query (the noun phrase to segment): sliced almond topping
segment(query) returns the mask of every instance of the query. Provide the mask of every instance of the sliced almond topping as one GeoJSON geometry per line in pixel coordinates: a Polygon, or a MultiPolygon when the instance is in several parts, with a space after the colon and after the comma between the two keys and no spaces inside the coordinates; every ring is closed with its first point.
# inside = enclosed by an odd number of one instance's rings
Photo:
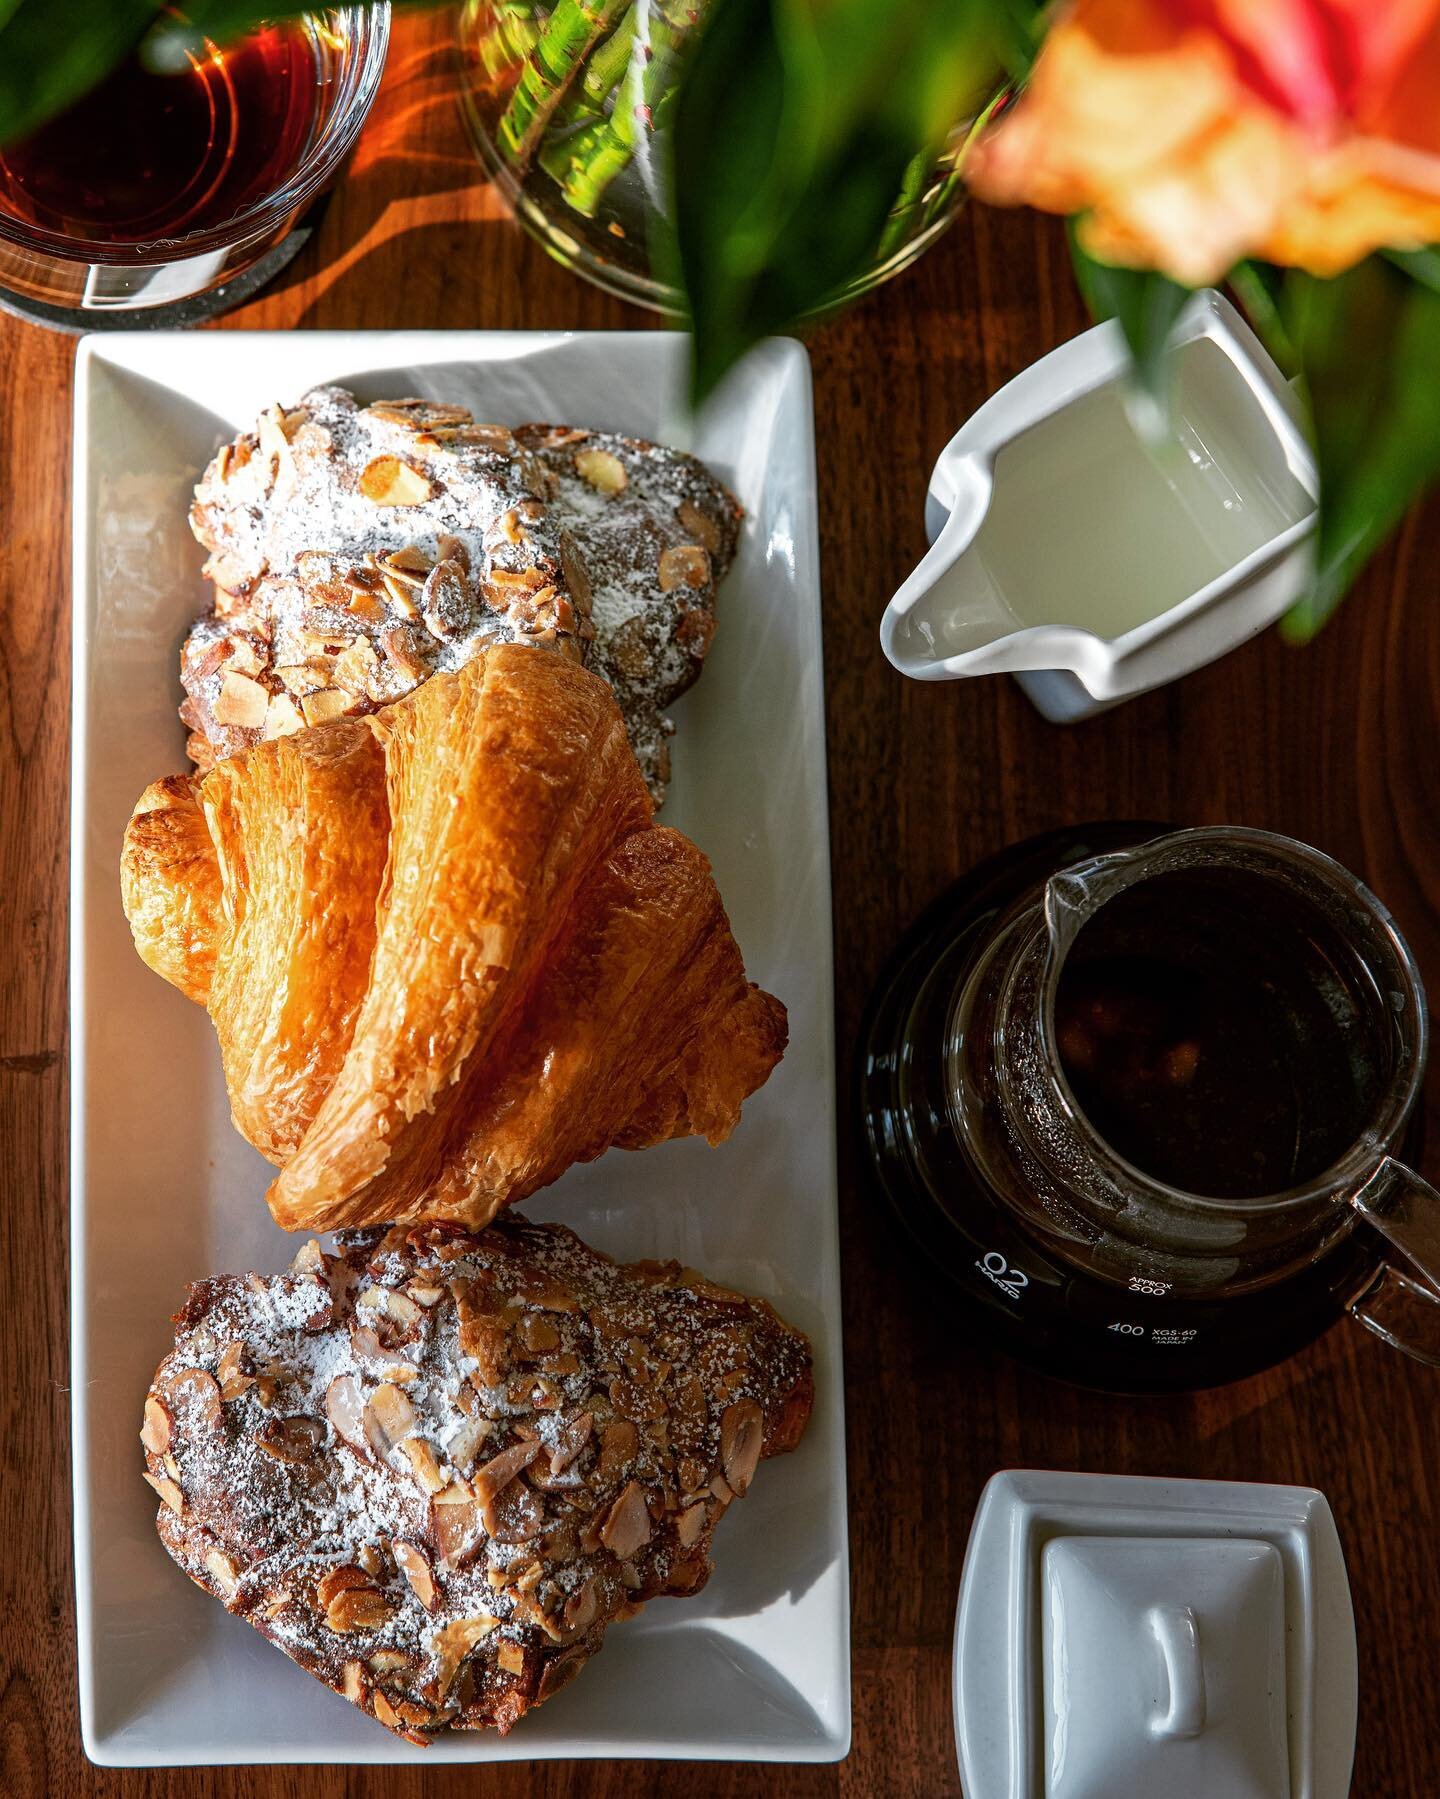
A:
{"type": "Polygon", "coordinates": [[[368,1666],[375,1674],[383,1676],[406,1670],[411,1666],[411,1658],[402,1651],[380,1649],[370,1654],[367,1659],[368,1666]]]}
{"type": "Polygon", "coordinates": [[[351,586],[345,603],[350,612],[360,619],[372,624],[382,623],[387,616],[386,607],[378,592],[359,586],[351,586]]]}
{"type": "Polygon", "coordinates": [[[369,1367],[383,1373],[393,1382],[407,1384],[417,1378],[418,1369],[383,1344],[375,1328],[371,1325],[354,1323],[350,1332],[352,1348],[357,1358],[369,1367]]]}
{"type": "Polygon", "coordinates": [[[518,1329],[518,1336],[525,1348],[535,1353],[541,1353],[556,1349],[560,1341],[558,1329],[549,1318],[535,1314],[527,1314],[521,1319],[518,1329]]]}
{"type": "Polygon", "coordinates": [[[381,1690],[377,1689],[373,1695],[373,1709],[376,1719],[391,1730],[404,1733],[401,1721],[381,1690]]]}
{"type": "Polygon", "coordinates": [[[638,1432],[635,1424],[627,1420],[618,1420],[606,1426],[602,1432],[600,1452],[597,1467],[597,1473],[601,1481],[608,1484],[627,1470],[633,1461],[638,1447],[638,1432]]]}
{"type": "Polygon", "coordinates": [[[431,497],[434,490],[432,483],[420,470],[394,456],[381,456],[371,461],[362,473],[359,480],[360,489],[366,498],[378,505],[407,506],[422,504],[431,497]]]}
{"type": "Polygon", "coordinates": [[[353,1703],[363,1706],[365,1698],[362,1662],[354,1660],[345,1662],[342,1674],[342,1690],[345,1697],[353,1703]]]}
{"type": "Polygon", "coordinates": [[[497,1665],[505,1671],[517,1675],[523,1674],[524,1664],[524,1651],[518,1643],[507,1640],[501,1643],[497,1651],[497,1665]]]}
{"type": "Polygon", "coordinates": [[[146,1471],[142,1476],[169,1509],[178,1517],[183,1517],[185,1510],[184,1496],[178,1484],[172,1479],[155,1476],[146,1471]]]}
{"type": "Polygon", "coordinates": [[[326,1390],[325,1407],[327,1416],[337,1435],[353,1449],[362,1450],[367,1446],[362,1392],[359,1380],[354,1375],[343,1375],[332,1379],[326,1390]]]}
{"type": "Polygon", "coordinates": [[[500,1452],[476,1471],[471,1480],[471,1486],[476,1498],[483,1504],[487,1503],[503,1490],[510,1481],[533,1462],[543,1449],[539,1439],[531,1441],[521,1441],[500,1452]]]}
{"type": "Polygon", "coordinates": [[[422,596],[422,614],[425,625],[432,635],[443,641],[459,633],[471,608],[471,599],[464,572],[458,563],[441,561],[426,579],[422,596]]]}
{"type": "Polygon", "coordinates": [[[552,1475],[559,1475],[572,1465],[588,1443],[593,1433],[593,1415],[587,1411],[565,1426],[560,1433],[549,1464],[552,1475]]]}
{"type": "MultiPolygon", "coordinates": [[[[451,1436],[446,1445],[446,1454],[451,1463],[462,1471],[468,1473],[481,1447],[493,1432],[493,1424],[481,1415],[466,1417],[464,1422],[451,1436]]],[[[466,1387],[460,1390],[473,1394],[473,1389],[466,1387]]]]}
{"type": "Polygon", "coordinates": [[[324,673],[310,664],[298,663],[277,665],[273,672],[291,694],[300,697],[310,694],[325,686],[329,678],[328,671],[324,673]]]}
{"type": "Polygon", "coordinates": [[[422,583],[417,579],[391,573],[387,570],[381,572],[384,588],[394,610],[406,621],[416,620],[420,615],[418,597],[422,583]]]}
{"type": "Polygon", "coordinates": [[[511,1480],[491,1499],[482,1506],[482,1516],[485,1528],[496,1542],[510,1544],[527,1542],[539,1533],[545,1522],[543,1506],[537,1494],[523,1481],[511,1480]]]}
{"type": "Polygon", "coordinates": [[[381,568],[400,574],[408,574],[420,582],[432,566],[432,558],[417,545],[405,545],[380,557],[381,568]]]}
{"type": "Polygon", "coordinates": [[[687,499],[678,506],[676,516],[680,525],[712,555],[717,554],[721,546],[721,532],[716,522],[692,501],[687,499]]]}
{"type": "Polygon", "coordinates": [[[753,1399],[743,1399],[727,1407],[721,1418],[721,1461],[726,1482],[736,1495],[744,1497],[759,1461],[763,1437],[763,1416],[759,1404],[753,1399]]]}
{"type": "Polygon", "coordinates": [[[710,561],[707,552],[697,544],[668,547],[659,558],[658,573],[659,584],[662,592],[670,592],[683,584],[696,589],[705,588],[710,578],[710,561]]]}
{"type": "Polygon", "coordinates": [[[326,1570],[316,1583],[316,1603],[322,1609],[327,1608],[339,1594],[351,1589],[370,1585],[372,1581],[364,1569],[352,1564],[338,1564],[326,1570]]]}
{"type": "Polygon", "coordinates": [[[577,473],[592,487],[605,494],[614,495],[623,491],[628,485],[628,476],[619,459],[609,451],[592,447],[575,452],[574,463],[577,473]]]}
{"type": "Polygon", "coordinates": [[[595,1577],[591,1576],[565,1603],[562,1614],[563,1621],[566,1631],[577,1636],[593,1623],[598,1610],[595,1577]]]}
{"type": "Polygon", "coordinates": [[[626,1561],[648,1542],[651,1534],[651,1523],[643,1489],[632,1479],[627,1484],[613,1504],[599,1530],[600,1541],[620,1560],[626,1561]]]}
{"type": "Polygon", "coordinates": [[[264,723],[264,735],[268,741],[297,733],[305,727],[305,720],[289,694],[271,696],[264,723]]]}
{"type": "Polygon", "coordinates": [[[144,1405],[144,1419],[140,1435],[142,1443],[146,1449],[158,1455],[168,1450],[171,1442],[171,1426],[169,1417],[161,1403],[153,1394],[146,1398],[144,1405]]]}
{"type": "Polygon", "coordinates": [[[441,1602],[441,1596],[427,1557],[422,1549],[415,1545],[404,1541],[394,1541],[391,1548],[396,1562],[418,1600],[430,1612],[437,1611],[441,1602]]]}
{"type": "Polygon", "coordinates": [[[432,665],[423,646],[426,640],[418,636],[413,627],[391,626],[380,633],[381,648],[394,667],[413,684],[424,681],[432,671],[432,665]]]}
{"type": "MultiPolygon", "coordinates": [[[[486,578],[487,584],[507,595],[522,593],[530,594],[548,585],[543,572],[537,568],[513,569],[497,567],[490,570],[486,578]]],[[[509,602],[501,600],[502,605],[509,602]]]]}
{"type": "Polygon", "coordinates": [[[435,1494],[444,1489],[447,1483],[430,1443],[422,1437],[412,1437],[404,1440],[401,1446],[422,1489],[429,1494],[435,1494]]]}
{"type": "Polygon", "coordinates": [[[298,634],[300,648],[305,659],[313,663],[322,664],[331,662],[343,651],[355,642],[354,634],[347,632],[321,632],[302,630],[298,634]]]}
{"type": "Polygon", "coordinates": [[[239,1575],[237,1565],[231,1557],[217,1547],[204,1556],[204,1565],[214,1580],[222,1598],[228,1603],[238,1591],[239,1575]]]}
{"type": "Polygon", "coordinates": [[[452,1685],[461,1665],[474,1648],[497,1628],[500,1619],[483,1615],[457,1619],[439,1630],[431,1640],[430,1646],[436,1662],[436,1681],[439,1697],[443,1700],[452,1685]]]}
{"type": "Polygon", "coordinates": [[[686,1549],[693,1547],[703,1531],[707,1515],[707,1507],[703,1504],[697,1504],[682,1510],[676,1521],[676,1535],[681,1546],[686,1549]]]}
{"type": "Polygon", "coordinates": [[[384,1308],[389,1318],[409,1334],[418,1330],[423,1320],[423,1310],[409,1294],[393,1289],[385,1288],[384,1308]]]}
{"type": "Polygon", "coordinates": [[[325,1620],[329,1629],[338,1633],[374,1630],[387,1622],[393,1615],[395,1608],[388,1596],[368,1584],[349,1588],[338,1593],[325,1608],[325,1620]]]}
{"type": "Polygon", "coordinates": [[[720,1500],[722,1505],[726,1505],[736,1496],[722,1474],[716,1474],[710,1483],[710,1490],[714,1497],[720,1500]]]}
{"type": "Polygon", "coordinates": [[[191,1418],[195,1424],[217,1431],[224,1421],[219,1385],[210,1374],[198,1368],[182,1369],[165,1381],[164,1396],[173,1415],[191,1418]]]}
{"type": "Polygon", "coordinates": [[[404,1334],[414,1334],[422,1324],[424,1314],[422,1308],[406,1293],[377,1284],[365,1289],[356,1300],[357,1313],[379,1314],[397,1326],[404,1334]]]}
{"type": "Polygon", "coordinates": [[[444,1297],[445,1289],[439,1286],[412,1283],[405,1289],[416,1304],[426,1309],[432,1308],[444,1297]]]}
{"type": "Polygon", "coordinates": [[[436,444],[450,448],[467,447],[485,448],[501,454],[509,454],[516,448],[513,434],[507,427],[491,424],[474,423],[451,426],[441,425],[430,428],[428,434],[436,444]]]}
{"type": "Polygon", "coordinates": [[[339,688],[323,688],[313,693],[306,694],[300,702],[306,723],[313,726],[346,713],[355,702],[352,695],[339,688]]]}
{"type": "Polygon", "coordinates": [[[462,571],[467,574],[470,572],[470,554],[464,540],[453,534],[445,533],[437,537],[437,561],[452,561],[458,564],[462,571]]]}
{"type": "Polygon", "coordinates": [[[260,417],[257,431],[260,453],[265,458],[277,457],[285,460],[289,453],[289,439],[284,430],[282,422],[284,415],[280,407],[276,405],[267,409],[260,417]]]}
{"type": "Polygon", "coordinates": [[[385,1550],[380,1543],[371,1543],[363,1546],[358,1553],[358,1562],[375,1583],[380,1584],[387,1578],[390,1571],[390,1564],[385,1550]]]}
{"type": "Polygon", "coordinates": [[[264,686],[247,675],[236,672],[226,673],[212,710],[215,721],[220,725],[258,730],[264,725],[269,696],[264,686]]]}
{"type": "Polygon", "coordinates": [[[387,1460],[390,1453],[415,1427],[415,1410],[399,1386],[387,1381],[377,1387],[363,1413],[365,1434],[371,1446],[382,1461],[387,1460]]]}
{"type": "Polygon", "coordinates": [[[431,1537],[442,1566],[448,1571],[467,1566],[483,1546],[486,1534],[481,1510],[456,1482],[433,1497],[431,1504],[431,1537]],[[454,1501],[450,1497],[452,1493],[458,1495],[454,1501]]]}
{"type": "Polygon", "coordinates": [[[368,696],[380,668],[379,659],[372,644],[367,640],[361,639],[353,644],[336,659],[333,672],[334,679],[338,685],[357,697],[368,696]]]}
{"type": "Polygon", "coordinates": [[[298,1250],[291,1263],[289,1272],[296,1277],[306,1276],[322,1280],[326,1278],[326,1261],[318,1239],[311,1238],[298,1250]]]}
{"type": "Polygon", "coordinates": [[[250,676],[258,675],[265,665],[265,661],[248,638],[240,637],[232,640],[233,647],[228,660],[229,669],[234,672],[250,676]]]}
{"type": "Polygon", "coordinates": [[[524,1292],[518,1296],[526,1305],[549,1311],[572,1314],[580,1310],[579,1301],[556,1280],[542,1275],[527,1281],[524,1292]]]}
{"type": "Polygon", "coordinates": [[[301,1464],[311,1460],[324,1440],[324,1427],[317,1418],[300,1415],[269,1418],[253,1436],[257,1447],[275,1459],[290,1464],[301,1464]]]}
{"type": "Polygon", "coordinates": [[[454,404],[430,401],[418,398],[379,401],[364,409],[368,416],[416,431],[437,426],[453,426],[467,424],[472,416],[468,409],[454,404]]]}

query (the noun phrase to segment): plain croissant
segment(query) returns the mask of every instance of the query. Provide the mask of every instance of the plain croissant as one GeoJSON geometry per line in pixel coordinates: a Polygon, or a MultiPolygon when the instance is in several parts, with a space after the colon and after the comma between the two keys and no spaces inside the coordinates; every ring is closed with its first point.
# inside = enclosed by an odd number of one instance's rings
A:
{"type": "Polygon", "coordinates": [[[721,1141],[785,1050],[784,1006],[748,981],[706,858],[682,833],[652,824],[649,798],[608,684],[562,657],[502,643],[369,719],[342,718],[252,748],[197,777],[171,777],[147,788],[128,827],[122,860],[122,895],[139,953],[152,968],[208,1009],[217,1030],[236,1127],[281,1170],[266,1195],[277,1222],[291,1230],[449,1219],[478,1230],[503,1206],[553,1181],[570,1163],[691,1134],[721,1141]]]}

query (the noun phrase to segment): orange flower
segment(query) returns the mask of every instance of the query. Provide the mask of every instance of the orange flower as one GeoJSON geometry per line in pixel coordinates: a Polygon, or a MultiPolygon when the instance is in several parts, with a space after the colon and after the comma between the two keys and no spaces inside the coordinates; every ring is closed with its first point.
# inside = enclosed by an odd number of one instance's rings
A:
{"type": "Polygon", "coordinates": [[[1028,87],[972,148],[965,174],[981,199],[1082,215],[1080,240],[1093,255],[1115,263],[1159,268],[1190,286],[1214,281],[1248,255],[1334,275],[1381,246],[1415,248],[1440,239],[1440,0],[1072,0],[1048,34],[1028,87]]]}

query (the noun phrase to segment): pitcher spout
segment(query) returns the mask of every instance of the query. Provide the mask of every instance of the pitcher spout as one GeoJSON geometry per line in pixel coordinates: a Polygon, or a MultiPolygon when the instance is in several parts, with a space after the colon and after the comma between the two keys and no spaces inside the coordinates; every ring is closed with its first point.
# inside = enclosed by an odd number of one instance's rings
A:
{"type": "Polygon", "coordinates": [[[1121,851],[1076,863],[1052,876],[1045,887],[1044,912],[1052,964],[1063,960],[1083,927],[1103,905],[1134,880],[1139,851],[1121,851]]]}

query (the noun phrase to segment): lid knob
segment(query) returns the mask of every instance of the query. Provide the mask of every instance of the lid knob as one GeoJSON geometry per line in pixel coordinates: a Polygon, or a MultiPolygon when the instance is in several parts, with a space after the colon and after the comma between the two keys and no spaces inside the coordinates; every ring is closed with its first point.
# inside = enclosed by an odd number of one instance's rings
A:
{"type": "Polygon", "coordinates": [[[1206,1723],[1206,1690],[1198,1621],[1189,1605],[1156,1604],[1145,1614],[1147,1623],[1158,1644],[1163,1662],[1168,1692],[1167,1710],[1150,1721],[1151,1736],[1165,1740],[1198,1736],[1206,1723]]]}

